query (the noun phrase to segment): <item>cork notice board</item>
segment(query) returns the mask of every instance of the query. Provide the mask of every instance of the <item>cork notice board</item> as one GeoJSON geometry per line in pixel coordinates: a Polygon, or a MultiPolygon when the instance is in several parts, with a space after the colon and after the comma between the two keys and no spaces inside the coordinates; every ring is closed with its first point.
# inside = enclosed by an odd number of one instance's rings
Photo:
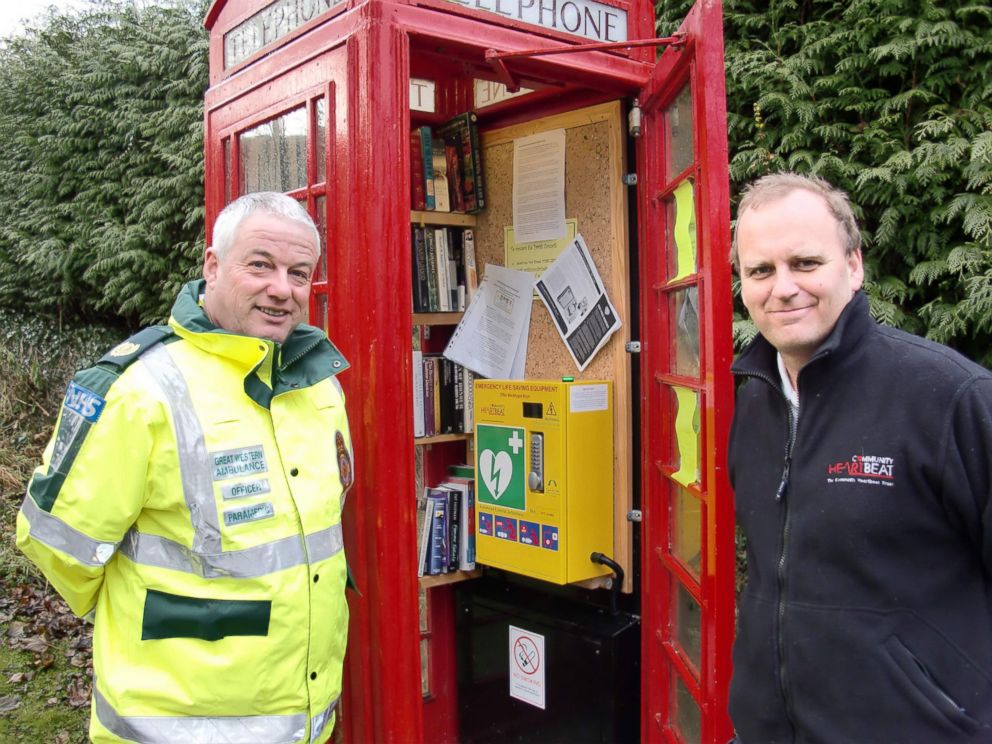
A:
{"type": "Polygon", "coordinates": [[[622,110],[616,101],[482,133],[487,207],[479,216],[476,232],[477,263],[483,276],[485,264],[504,265],[504,228],[512,225],[513,140],[557,128],[566,130],[565,196],[566,218],[577,220],[578,231],[583,237],[623,324],[580,374],[542,302],[533,300],[525,374],[528,379],[559,379],[564,375],[582,379],[608,379],[614,382],[614,430],[615,558],[626,570],[623,592],[632,592],[632,552],[631,529],[626,516],[632,505],[631,400],[630,362],[624,346],[629,337],[630,316],[626,186],[622,182],[625,140],[622,129],[622,110]]]}

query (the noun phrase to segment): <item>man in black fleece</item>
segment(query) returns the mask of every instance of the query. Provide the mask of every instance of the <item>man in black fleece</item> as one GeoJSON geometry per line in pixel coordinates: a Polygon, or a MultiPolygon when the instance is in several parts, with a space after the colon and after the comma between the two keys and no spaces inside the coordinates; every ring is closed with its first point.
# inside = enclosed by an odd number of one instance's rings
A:
{"type": "Polygon", "coordinates": [[[820,179],[780,173],[760,179],[746,190],[739,208],[731,259],[740,275],[743,300],[760,333],[732,366],[741,383],[729,446],[729,474],[735,490],[737,517],[748,539],[748,584],[742,595],[729,708],[740,744],[952,744],[992,742],[992,427],[992,374],[946,347],[874,322],[861,287],[864,276],[859,233],[846,196],[820,179]]]}

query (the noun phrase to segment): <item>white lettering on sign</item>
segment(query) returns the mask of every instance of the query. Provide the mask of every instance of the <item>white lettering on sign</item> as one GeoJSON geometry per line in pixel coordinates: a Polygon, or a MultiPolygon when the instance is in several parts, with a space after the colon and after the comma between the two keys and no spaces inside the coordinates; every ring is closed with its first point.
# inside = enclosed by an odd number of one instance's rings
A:
{"type": "Polygon", "coordinates": [[[436,85],[434,81],[423,79],[411,78],[409,95],[410,99],[410,110],[420,112],[435,113],[435,91],[436,85]]]}
{"type": "Polygon", "coordinates": [[[569,33],[600,42],[627,41],[627,13],[621,9],[592,0],[448,0],[464,7],[487,12],[503,17],[552,30],[569,33]]]}
{"type": "Polygon", "coordinates": [[[276,0],[228,32],[224,37],[224,49],[225,69],[235,66],[265,47],[339,4],[343,0],[276,0]]]}
{"type": "Polygon", "coordinates": [[[505,84],[486,80],[475,79],[474,84],[474,94],[475,108],[478,110],[534,91],[533,90],[521,87],[520,89],[512,93],[508,91],[505,84]]]}

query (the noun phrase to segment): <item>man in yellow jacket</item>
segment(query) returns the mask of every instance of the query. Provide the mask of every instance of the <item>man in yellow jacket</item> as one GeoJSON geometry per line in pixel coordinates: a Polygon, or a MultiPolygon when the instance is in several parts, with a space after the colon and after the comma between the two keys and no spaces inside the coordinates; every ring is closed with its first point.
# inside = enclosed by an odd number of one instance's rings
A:
{"type": "Polygon", "coordinates": [[[169,325],[144,329],[69,382],[54,436],[31,480],[17,523],[18,546],[38,565],[75,612],[94,620],[94,679],[90,736],[95,742],[244,743],[323,742],[331,733],[339,700],[348,621],[340,511],[353,477],[351,442],[341,387],[335,378],[348,364],[320,330],[305,325],[310,284],[319,256],[318,230],[299,202],[279,193],[258,193],[239,198],[220,213],[204,260],[203,279],[184,286],[175,303],[169,325]]]}

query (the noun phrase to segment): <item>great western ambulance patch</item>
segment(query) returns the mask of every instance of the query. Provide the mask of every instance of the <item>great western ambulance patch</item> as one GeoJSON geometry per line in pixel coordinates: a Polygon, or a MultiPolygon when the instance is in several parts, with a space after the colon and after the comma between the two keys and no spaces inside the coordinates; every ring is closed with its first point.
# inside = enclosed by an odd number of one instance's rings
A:
{"type": "Polygon", "coordinates": [[[351,456],[346,444],[342,433],[338,430],[335,434],[335,442],[338,464],[340,482],[344,490],[349,489],[353,482],[353,474],[351,456]]]}

